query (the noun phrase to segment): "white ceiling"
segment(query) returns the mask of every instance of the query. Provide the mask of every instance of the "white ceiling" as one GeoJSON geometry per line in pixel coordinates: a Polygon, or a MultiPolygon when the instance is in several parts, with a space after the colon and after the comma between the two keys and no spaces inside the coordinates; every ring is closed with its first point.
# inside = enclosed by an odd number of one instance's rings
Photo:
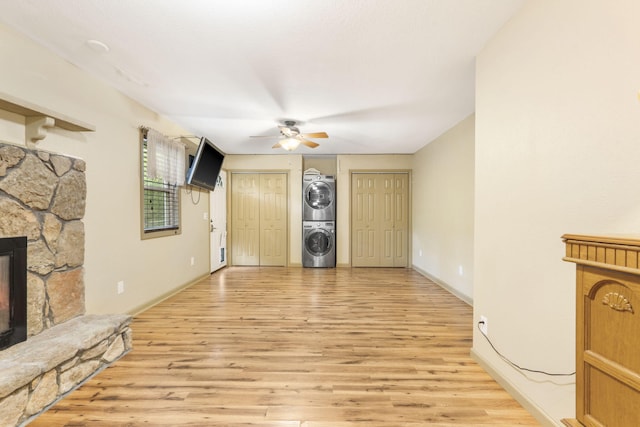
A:
{"type": "Polygon", "coordinates": [[[524,0],[124,0],[0,0],[0,21],[15,28],[153,110],[169,118],[196,135],[207,137],[228,154],[278,154],[286,151],[270,149],[277,139],[251,139],[251,135],[279,135],[276,125],[283,119],[297,119],[301,132],[327,131],[330,139],[317,139],[321,146],[313,150],[302,146],[296,151],[302,154],[414,153],[474,111],[475,55],[523,4],[524,0]],[[106,53],[86,41],[94,39],[109,46],[106,53]]]}

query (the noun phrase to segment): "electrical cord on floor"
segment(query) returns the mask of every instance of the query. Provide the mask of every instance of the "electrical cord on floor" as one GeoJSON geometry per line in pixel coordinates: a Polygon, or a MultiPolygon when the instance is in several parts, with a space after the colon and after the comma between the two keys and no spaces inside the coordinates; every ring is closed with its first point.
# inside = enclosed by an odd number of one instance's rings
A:
{"type": "Polygon", "coordinates": [[[513,362],[505,356],[499,351],[497,349],[486,334],[482,331],[481,327],[484,323],[484,321],[480,321],[477,323],[477,327],[481,334],[487,341],[491,347],[496,353],[500,358],[513,367],[519,370],[533,373],[537,373],[546,375],[551,376],[572,376],[576,374],[576,372],[568,373],[551,373],[544,371],[531,369],[519,366],[519,365],[513,362]]]}

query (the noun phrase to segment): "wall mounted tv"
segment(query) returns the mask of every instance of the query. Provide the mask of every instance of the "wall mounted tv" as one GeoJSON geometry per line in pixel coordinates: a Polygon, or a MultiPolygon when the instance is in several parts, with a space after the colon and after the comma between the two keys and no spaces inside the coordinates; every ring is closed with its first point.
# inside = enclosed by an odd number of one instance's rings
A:
{"type": "Polygon", "coordinates": [[[201,137],[198,148],[188,170],[186,180],[186,184],[197,186],[211,191],[215,190],[216,183],[224,160],[225,154],[216,148],[211,141],[204,137],[201,137]]]}

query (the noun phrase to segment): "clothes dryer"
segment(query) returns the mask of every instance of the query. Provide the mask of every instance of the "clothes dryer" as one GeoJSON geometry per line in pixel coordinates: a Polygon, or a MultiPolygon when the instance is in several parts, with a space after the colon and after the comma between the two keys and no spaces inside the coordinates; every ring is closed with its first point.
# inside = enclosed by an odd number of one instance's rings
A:
{"type": "Polygon", "coordinates": [[[335,177],[330,175],[303,175],[303,221],[335,221],[336,217],[335,200],[335,177]]]}
{"type": "Polygon", "coordinates": [[[302,259],[303,267],[335,267],[336,263],[335,240],[335,222],[331,221],[303,221],[303,248],[302,259]]]}

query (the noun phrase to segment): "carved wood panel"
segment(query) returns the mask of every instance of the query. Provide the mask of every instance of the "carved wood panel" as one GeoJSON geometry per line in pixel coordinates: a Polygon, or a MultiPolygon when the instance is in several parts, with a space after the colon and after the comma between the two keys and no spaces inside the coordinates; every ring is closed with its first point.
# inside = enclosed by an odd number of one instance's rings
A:
{"type": "Polygon", "coordinates": [[[582,400],[582,412],[577,419],[586,425],[626,426],[640,425],[640,384],[640,359],[636,353],[640,339],[640,320],[632,307],[639,297],[638,276],[589,266],[584,266],[581,278],[582,282],[578,288],[582,288],[583,304],[579,309],[583,322],[582,330],[584,342],[578,356],[578,372],[580,388],[576,397],[582,400]]]}
{"type": "Polygon", "coordinates": [[[640,348],[640,318],[638,312],[640,301],[640,238],[628,236],[606,236],[564,235],[565,255],[564,260],[577,263],[576,276],[576,419],[563,420],[564,424],[570,426],[579,425],[617,427],[640,426],[640,358],[637,353],[640,348]]]}

